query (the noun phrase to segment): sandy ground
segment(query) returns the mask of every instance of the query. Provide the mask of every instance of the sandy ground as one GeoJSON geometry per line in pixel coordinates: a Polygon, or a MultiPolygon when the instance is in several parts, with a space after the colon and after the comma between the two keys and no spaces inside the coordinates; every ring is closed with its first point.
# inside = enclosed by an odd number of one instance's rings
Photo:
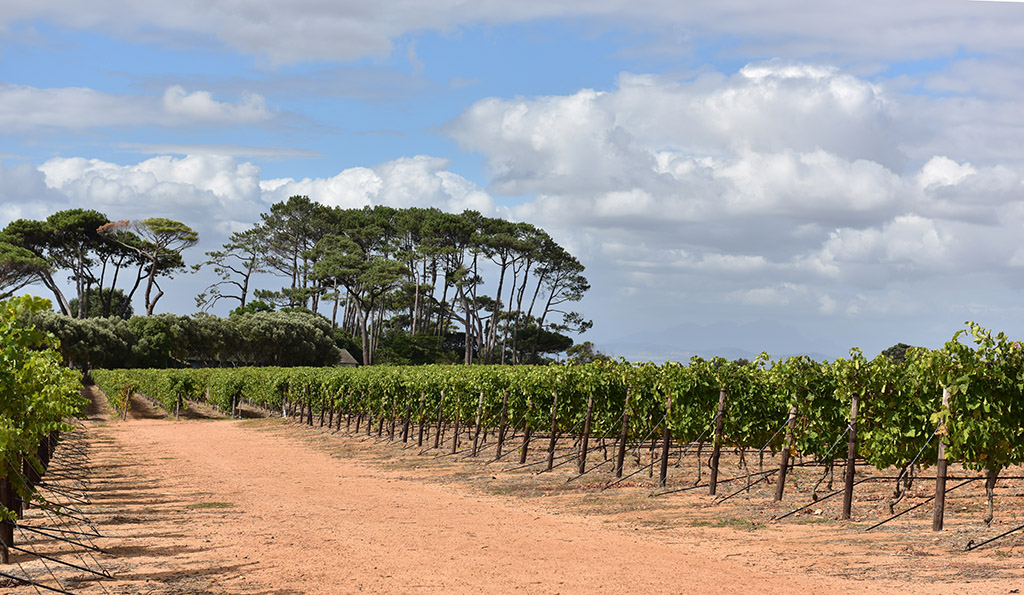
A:
{"type": "MultiPolygon", "coordinates": [[[[1019,547],[973,554],[954,551],[956,532],[937,537],[915,525],[907,529],[866,535],[854,526],[815,518],[783,525],[735,518],[736,510],[709,509],[706,496],[649,498],[646,491],[630,487],[602,492],[591,485],[562,489],[571,473],[538,475],[505,471],[476,462],[420,455],[417,450],[309,428],[277,419],[224,420],[193,411],[182,421],[167,420],[138,401],[127,423],[94,411],[82,435],[90,453],[90,503],[80,507],[104,537],[94,540],[107,553],[79,558],[84,565],[108,569],[114,580],[90,580],[82,573],[59,571],[43,582],[79,593],[327,594],[332,593],[864,593],[1014,593],[1024,586],[1024,560],[1019,547]]],[[[39,538],[30,544],[39,551],[57,553],[61,547],[39,538]]],[[[39,561],[18,554],[25,572],[39,572],[39,561]]],[[[0,593],[35,593],[32,587],[0,587],[0,593]]],[[[30,510],[29,522],[44,522],[30,510]]]]}

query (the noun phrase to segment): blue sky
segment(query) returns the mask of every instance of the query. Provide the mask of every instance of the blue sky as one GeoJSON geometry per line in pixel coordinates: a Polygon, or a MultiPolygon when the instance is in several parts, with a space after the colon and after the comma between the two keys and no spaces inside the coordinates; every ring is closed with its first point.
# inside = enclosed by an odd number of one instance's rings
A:
{"type": "MultiPolygon", "coordinates": [[[[596,324],[586,337],[614,354],[640,359],[681,358],[725,347],[780,354],[806,350],[834,357],[857,345],[870,354],[899,341],[937,347],[968,319],[1019,337],[1024,333],[1020,295],[1024,284],[1024,115],[1018,103],[1024,89],[1024,3],[967,1],[708,3],[545,2],[497,3],[424,2],[140,3],[99,0],[85,4],[59,1],[33,4],[0,2],[0,224],[74,206],[97,208],[112,218],[174,217],[199,229],[203,241],[185,259],[195,263],[277,200],[300,193],[330,205],[434,206],[530,221],[549,231],[585,264],[593,288],[580,308],[596,324]]],[[[202,272],[170,284],[162,308],[187,314],[210,277],[202,272]]]]}

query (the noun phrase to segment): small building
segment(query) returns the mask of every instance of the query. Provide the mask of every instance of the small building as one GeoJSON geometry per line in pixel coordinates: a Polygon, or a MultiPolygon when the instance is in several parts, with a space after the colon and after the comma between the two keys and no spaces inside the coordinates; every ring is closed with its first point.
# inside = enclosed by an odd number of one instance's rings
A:
{"type": "Polygon", "coordinates": [[[341,354],[338,361],[337,365],[341,367],[358,367],[360,364],[351,354],[347,349],[341,349],[341,354]]]}

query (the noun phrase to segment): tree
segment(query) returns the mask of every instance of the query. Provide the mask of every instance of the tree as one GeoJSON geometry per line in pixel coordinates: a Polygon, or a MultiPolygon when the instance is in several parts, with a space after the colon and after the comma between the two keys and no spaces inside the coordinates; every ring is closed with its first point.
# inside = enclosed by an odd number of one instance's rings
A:
{"type": "Polygon", "coordinates": [[[9,298],[17,291],[49,274],[50,268],[47,262],[26,249],[0,240],[0,300],[9,298]]]}
{"type": "MultiPolygon", "coordinates": [[[[130,298],[120,289],[109,288],[95,291],[91,291],[87,294],[88,304],[84,311],[84,315],[79,318],[107,318],[113,312],[113,316],[126,320],[132,317],[134,313],[130,298]]],[[[69,303],[70,308],[73,313],[81,310],[78,298],[72,298],[69,303]]]]}
{"type": "Polygon", "coordinates": [[[203,266],[210,265],[221,280],[208,286],[196,299],[197,306],[206,312],[222,299],[238,300],[238,307],[245,307],[250,295],[250,283],[254,274],[267,272],[266,267],[268,246],[265,229],[259,225],[243,232],[236,232],[231,235],[229,242],[223,245],[223,250],[207,252],[208,260],[193,267],[193,271],[197,271],[203,266]]]}
{"type": "Polygon", "coordinates": [[[590,363],[600,361],[606,362],[613,361],[611,357],[596,349],[594,344],[589,341],[583,341],[585,342],[573,345],[566,349],[566,353],[570,360],[579,363],[590,363]]]}
{"type": "Polygon", "coordinates": [[[147,317],[153,315],[156,303],[165,294],[156,280],[159,274],[169,274],[178,268],[183,268],[184,264],[180,256],[182,251],[198,243],[199,234],[183,223],[165,218],[150,218],[132,223],[124,221],[108,224],[100,228],[100,232],[126,248],[135,251],[148,262],[145,276],[147,280],[144,298],[147,317]],[[133,245],[118,239],[113,232],[130,226],[144,242],[142,245],[133,245]],[[154,287],[158,292],[153,294],[154,287]]]}
{"type": "Polygon", "coordinates": [[[882,351],[880,355],[887,357],[889,359],[895,363],[904,363],[906,358],[906,351],[912,347],[910,345],[900,342],[882,351]]]}
{"type": "Polygon", "coordinates": [[[362,247],[349,237],[332,235],[324,238],[317,244],[316,252],[324,256],[314,264],[314,277],[344,287],[356,305],[362,339],[363,365],[371,365],[376,338],[370,331],[380,297],[400,284],[407,272],[403,264],[383,257],[369,257],[362,247]]]}
{"type": "MultiPolygon", "coordinates": [[[[35,266],[31,268],[41,283],[54,294],[55,301],[61,312],[66,315],[71,315],[67,299],[57,283],[52,276],[55,270],[48,258],[49,240],[51,231],[46,221],[36,221],[21,219],[9,223],[0,236],[0,241],[31,253],[35,260],[35,266]]],[[[27,263],[27,256],[22,251],[9,266],[20,267],[27,263]]],[[[8,250],[7,255],[13,254],[8,250]]]]}
{"type": "Polygon", "coordinates": [[[91,270],[93,259],[102,242],[98,230],[102,225],[110,223],[106,216],[94,210],[72,209],[57,212],[49,216],[46,221],[48,236],[46,240],[47,260],[53,268],[70,270],[70,278],[75,284],[78,309],[70,313],[79,318],[85,318],[89,290],[97,280],[91,270]]]}
{"type": "Polygon", "coordinates": [[[289,280],[287,291],[280,294],[290,306],[309,306],[312,298],[312,310],[317,310],[316,293],[309,289],[309,277],[312,271],[310,252],[321,238],[328,233],[328,226],[332,213],[330,208],[310,200],[308,196],[295,195],[283,202],[272,205],[270,212],[261,214],[263,235],[267,244],[266,264],[269,269],[289,280]]]}

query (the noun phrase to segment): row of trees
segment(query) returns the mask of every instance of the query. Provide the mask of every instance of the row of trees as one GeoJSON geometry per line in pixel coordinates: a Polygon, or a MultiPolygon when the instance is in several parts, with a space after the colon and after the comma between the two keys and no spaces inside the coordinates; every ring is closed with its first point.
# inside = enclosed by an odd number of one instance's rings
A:
{"type": "Polygon", "coordinates": [[[72,209],[58,212],[41,221],[21,219],[11,222],[0,233],[0,299],[5,299],[28,284],[43,284],[53,295],[57,308],[63,315],[84,318],[88,316],[91,303],[98,306],[93,315],[127,317],[131,315],[131,301],[142,286],[146,315],[153,315],[157,303],[164,294],[158,279],[186,270],[181,251],[198,243],[199,235],[185,224],[165,218],[151,218],[135,222],[126,220],[112,221],[96,210],[72,209]],[[75,298],[68,299],[54,275],[65,270],[75,289],[75,298]],[[128,290],[118,288],[119,283],[124,283],[128,290]]]}
{"type": "Polygon", "coordinates": [[[461,329],[464,363],[520,363],[537,361],[539,355],[560,345],[559,352],[573,343],[561,333],[586,331],[593,323],[563,306],[580,300],[589,288],[583,265],[542,230],[530,224],[485,217],[471,210],[456,215],[435,209],[378,207],[357,209],[328,208],[303,196],[294,196],[263,214],[261,223],[248,230],[234,234],[222,250],[209,252],[203,266],[211,266],[221,278],[197,298],[197,304],[206,310],[225,299],[242,308],[254,298],[281,306],[306,308],[315,312],[328,305],[332,324],[360,337],[364,364],[371,364],[384,336],[398,332],[410,337],[432,337],[439,344],[456,328],[461,329]],[[276,290],[254,289],[253,281],[263,272],[285,278],[285,287],[276,290]],[[484,293],[485,275],[497,281],[492,294],[484,293]]]}
{"type": "Polygon", "coordinates": [[[50,311],[35,312],[25,323],[57,336],[65,363],[87,372],[94,368],[161,368],[259,366],[333,366],[342,361],[339,340],[344,344],[345,336],[336,339],[326,318],[304,312],[260,312],[223,318],[211,315],[181,316],[168,313],[122,319],[117,317],[73,318],[50,311]]]}
{"type": "MultiPolygon", "coordinates": [[[[251,229],[234,233],[222,249],[206,252],[206,260],[191,269],[211,268],[219,278],[195,299],[203,313],[225,302],[241,313],[280,310],[326,313],[332,327],[359,339],[358,349],[364,364],[382,361],[450,361],[454,359],[468,363],[531,363],[541,361],[546,354],[564,351],[574,343],[565,333],[586,331],[593,324],[565,306],[578,302],[589,288],[583,265],[537,226],[483,216],[471,210],[456,215],[434,209],[378,207],[346,210],[319,204],[302,195],[273,205],[251,229]],[[485,279],[492,281],[493,292],[484,291],[485,279]]],[[[181,253],[198,242],[198,234],[184,223],[162,218],[114,222],[95,210],[74,209],[57,212],[43,221],[16,220],[0,232],[0,300],[28,285],[41,284],[51,291],[59,313],[70,318],[110,317],[131,318],[133,300],[141,291],[146,315],[151,316],[164,293],[160,281],[187,270],[181,253]],[[65,271],[76,292],[69,300],[57,278],[65,271]]]]}

